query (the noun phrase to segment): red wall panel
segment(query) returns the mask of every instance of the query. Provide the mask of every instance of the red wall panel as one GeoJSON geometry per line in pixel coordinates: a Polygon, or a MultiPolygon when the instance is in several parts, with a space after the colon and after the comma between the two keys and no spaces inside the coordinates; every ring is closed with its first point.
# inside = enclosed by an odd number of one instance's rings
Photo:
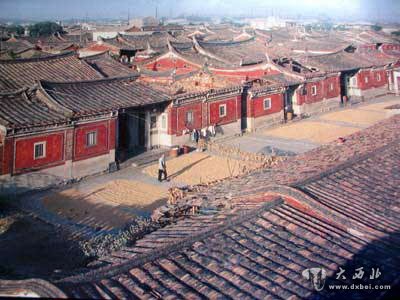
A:
{"type": "Polygon", "coordinates": [[[117,119],[111,119],[109,122],[109,149],[111,150],[116,148],[116,133],[117,119]]]}
{"type": "Polygon", "coordinates": [[[80,125],[76,128],[75,133],[75,152],[74,160],[79,160],[104,154],[108,152],[109,137],[108,134],[109,134],[108,121],[102,122],[80,125]],[[87,146],[86,137],[88,133],[93,131],[97,132],[97,144],[93,146],[87,146]]]}
{"type": "Polygon", "coordinates": [[[386,71],[384,70],[377,70],[371,71],[367,70],[363,70],[358,73],[357,76],[358,87],[362,90],[366,90],[372,88],[382,87],[386,85],[387,85],[388,81],[386,71]],[[378,74],[380,74],[380,80],[378,80],[378,74]],[[366,78],[368,78],[367,82],[366,83],[366,78]]]}
{"type": "Polygon", "coordinates": [[[251,117],[259,117],[279,112],[283,109],[283,98],[284,100],[283,94],[273,94],[257,98],[253,98],[250,102],[251,107],[249,111],[248,112],[248,116],[251,117]],[[264,109],[264,99],[265,99],[270,97],[271,101],[271,108],[267,110],[264,109]]]}
{"type": "Polygon", "coordinates": [[[178,107],[176,111],[176,124],[177,122],[176,131],[176,135],[181,135],[183,130],[188,129],[190,130],[195,128],[197,129],[201,129],[202,123],[202,112],[201,103],[199,100],[199,103],[189,104],[178,107]],[[186,112],[187,112],[192,110],[193,114],[193,123],[191,124],[186,124],[186,112]]]}
{"type": "Polygon", "coordinates": [[[218,124],[220,125],[229,123],[234,122],[237,120],[237,98],[232,98],[230,99],[213,102],[209,104],[209,115],[210,117],[209,124],[218,124]],[[224,117],[220,117],[219,114],[219,106],[225,104],[226,106],[226,116],[224,117]]]}
{"type": "Polygon", "coordinates": [[[15,171],[18,172],[28,169],[32,169],[36,168],[47,167],[62,162],[64,158],[64,132],[59,133],[55,133],[46,135],[29,137],[25,138],[17,139],[15,142],[15,171]],[[34,144],[40,142],[46,142],[46,157],[38,159],[34,159],[34,144]]]}
{"type": "Polygon", "coordinates": [[[182,73],[191,72],[200,68],[183,60],[179,59],[166,58],[162,58],[154,62],[149,63],[145,65],[145,68],[155,71],[162,71],[171,70],[175,68],[177,69],[177,73],[182,73]]]}
{"type": "Polygon", "coordinates": [[[335,76],[337,77],[331,77],[326,79],[324,83],[325,85],[325,98],[327,99],[334,98],[340,96],[340,80],[339,76],[335,76]],[[332,85],[332,90],[331,87],[331,83],[332,85]]]}
{"type": "Polygon", "coordinates": [[[305,96],[302,93],[302,89],[297,90],[297,100],[299,105],[306,103],[313,103],[321,101],[324,99],[334,98],[340,96],[340,82],[339,75],[335,77],[330,77],[319,81],[313,82],[304,83],[304,87],[307,92],[305,96]],[[312,87],[316,85],[317,91],[316,95],[312,95],[312,87]],[[333,90],[330,90],[330,86],[331,82],[333,85],[333,90]]]}

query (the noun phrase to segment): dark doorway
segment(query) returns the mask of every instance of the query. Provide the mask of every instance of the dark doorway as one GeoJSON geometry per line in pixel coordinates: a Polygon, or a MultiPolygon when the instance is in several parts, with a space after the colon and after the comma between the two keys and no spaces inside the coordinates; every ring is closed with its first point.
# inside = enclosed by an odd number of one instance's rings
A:
{"type": "Polygon", "coordinates": [[[132,110],[127,110],[119,114],[118,139],[118,151],[117,158],[120,163],[128,159],[145,151],[146,150],[145,145],[146,140],[145,137],[145,113],[132,110]]]}
{"type": "MultiPolygon", "coordinates": [[[[247,129],[247,111],[248,91],[249,87],[247,86],[245,86],[241,97],[241,130],[243,131],[247,129]]],[[[250,99],[249,101],[251,101],[250,99]]]]}
{"type": "Polygon", "coordinates": [[[292,114],[291,115],[290,119],[291,118],[293,117],[293,98],[295,94],[295,92],[298,86],[288,86],[284,95],[284,104],[283,102],[284,108],[284,119],[287,120],[288,120],[288,113],[292,114]]]}
{"type": "Polygon", "coordinates": [[[139,112],[138,115],[139,120],[138,127],[138,146],[142,148],[145,148],[145,123],[145,113],[143,112],[139,112]]]}

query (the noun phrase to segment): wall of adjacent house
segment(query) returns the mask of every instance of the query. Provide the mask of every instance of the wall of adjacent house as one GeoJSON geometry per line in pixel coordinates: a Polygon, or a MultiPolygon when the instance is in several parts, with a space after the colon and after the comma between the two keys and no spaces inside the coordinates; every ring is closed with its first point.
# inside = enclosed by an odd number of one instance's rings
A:
{"type": "Polygon", "coordinates": [[[104,122],[91,123],[87,124],[79,125],[75,128],[74,141],[74,161],[79,160],[85,159],[96,156],[100,155],[105,154],[109,151],[110,125],[108,121],[102,121],[104,122]],[[87,146],[87,135],[91,132],[95,132],[97,137],[96,145],[92,146],[87,146]]]}
{"type": "Polygon", "coordinates": [[[241,107],[241,95],[237,96],[231,96],[227,98],[213,99],[205,101],[199,100],[194,102],[184,103],[177,106],[171,106],[168,110],[168,130],[167,132],[169,136],[168,142],[172,145],[179,144],[184,144],[190,140],[190,135],[183,132],[195,129],[201,130],[200,129],[217,124],[224,134],[229,135],[240,133],[241,107]],[[186,120],[186,114],[191,111],[193,114],[193,122],[189,125],[186,120]],[[226,115],[221,117],[219,113],[220,106],[226,106],[226,115]]]}
{"type": "Polygon", "coordinates": [[[184,130],[201,129],[202,125],[202,105],[201,101],[194,103],[190,103],[179,106],[171,107],[169,114],[169,125],[170,123],[169,132],[170,135],[175,135],[180,136],[184,130]],[[186,115],[189,111],[193,113],[193,122],[189,125],[186,120],[186,115]]]}
{"type": "Polygon", "coordinates": [[[357,78],[358,86],[361,90],[367,90],[373,88],[377,88],[386,86],[388,83],[387,73],[386,70],[382,69],[383,70],[362,70],[357,74],[357,78]],[[379,74],[380,76],[380,81],[379,78],[379,74]]]}
{"type": "MultiPolygon", "coordinates": [[[[78,125],[74,128],[67,128],[57,131],[50,131],[15,137],[6,137],[0,152],[2,159],[0,159],[0,175],[9,174],[16,175],[51,168],[62,165],[69,161],[76,162],[110,154],[108,153],[115,152],[115,133],[116,119],[110,119],[105,121],[78,125]],[[34,151],[35,143],[45,142],[45,156],[42,158],[34,158],[34,151]],[[86,146],[86,134],[93,131],[97,131],[97,145],[90,147],[86,146]]],[[[66,171],[58,175],[68,177],[73,171],[66,171]]],[[[108,166],[109,161],[107,156],[107,162],[104,167],[108,166]]]]}
{"type": "Polygon", "coordinates": [[[64,149],[65,131],[55,133],[38,135],[33,136],[18,138],[14,141],[15,152],[14,167],[14,173],[22,173],[54,166],[64,163],[64,149]],[[34,144],[45,142],[45,157],[35,159],[34,154],[34,144]]]}
{"type": "Polygon", "coordinates": [[[247,105],[247,116],[250,117],[256,118],[277,113],[283,110],[284,106],[284,94],[280,93],[278,94],[273,94],[255,98],[251,99],[248,100],[247,105]],[[271,99],[271,108],[269,109],[264,109],[264,100],[268,98],[271,99]]]}
{"type": "Polygon", "coordinates": [[[252,131],[279,123],[284,119],[284,93],[277,93],[260,97],[256,97],[251,99],[247,98],[247,131],[251,132],[252,131]],[[264,108],[264,99],[270,99],[271,106],[268,110],[264,108]]]}
{"type": "Polygon", "coordinates": [[[302,89],[297,90],[297,105],[308,104],[318,102],[327,99],[334,98],[340,96],[340,80],[339,76],[333,76],[318,81],[312,82],[308,82],[304,84],[304,88],[306,91],[305,95],[303,94],[302,89]],[[313,87],[316,87],[316,91],[315,95],[313,95],[313,87]]]}
{"type": "Polygon", "coordinates": [[[241,115],[241,108],[240,97],[231,98],[222,100],[213,101],[208,103],[209,117],[209,121],[207,126],[216,124],[221,125],[227,124],[235,122],[239,119],[240,121],[241,115]],[[220,117],[219,113],[219,109],[222,104],[226,107],[226,116],[220,117]]]}
{"type": "Polygon", "coordinates": [[[382,50],[395,50],[400,51],[400,44],[383,44],[381,47],[382,50]]]}

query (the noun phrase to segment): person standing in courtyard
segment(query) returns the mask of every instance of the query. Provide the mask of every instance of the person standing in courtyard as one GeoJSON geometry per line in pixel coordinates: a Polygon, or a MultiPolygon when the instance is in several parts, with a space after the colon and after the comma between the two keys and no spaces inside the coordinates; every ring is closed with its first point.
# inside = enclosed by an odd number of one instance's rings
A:
{"type": "Polygon", "coordinates": [[[159,159],[158,176],[158,181],[162,182],[162,175],[164,175],[164,180],[167,180],[167,172],[166,168],[165,155],[163,154],[159,159]]]}

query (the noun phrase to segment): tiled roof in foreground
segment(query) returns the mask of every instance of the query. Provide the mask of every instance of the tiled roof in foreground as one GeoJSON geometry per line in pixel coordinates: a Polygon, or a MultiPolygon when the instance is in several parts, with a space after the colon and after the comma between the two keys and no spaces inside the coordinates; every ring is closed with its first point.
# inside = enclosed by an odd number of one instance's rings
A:
{"type": "Polygon", "coordinates": [[[390,284],[393,288],[398,284],[400,239],[398,234],[400,226],[399,212],[400,174],[400,159],[398,151],[400,144],[400,116],[395,116],[390,119],[347,138],[343,145],[332,143],[310,152],[284,161],[281,165],[200,189],[185,200],[222,208],[218,213],[192,216],[149,234],[132,246],[123,249],[99,260],[96,269],[57,281],[55,285],[70,297],[85,298],[118,298],[163,299],[188,298],[280,299],[362,297],[377,299],[383,296],[383,290],[355,291],[351,293],[329,290],[328,286],[332,284],[390,284]],[[301,274],[306,268],[323,267],[328,277],[324,290],[317,293],[301,274]],[[352,273],[359,267],[364,267],[365,274],[362,280],[351,280],[352,273]],[[380,268],[381,276],[373,281],[369,279],[371,268],[380,268]],[[348,280],[337,280],[336,275],[340,268],[345,269],[348,280]]]}
{"type": "Polygon", "coordinates": [[[9,92],[17,90],[24,87],[30,87],[35,84],[37,80],[47,80],[64,81],[83,80],[98,79],[104,77],[85,62],[78,59],[73,52],[69,52],[69,53],[57,55],[51,55],[46,57],[26,59],[8,60],[0,60],[0,90],[3,92],[9,92]]]}

